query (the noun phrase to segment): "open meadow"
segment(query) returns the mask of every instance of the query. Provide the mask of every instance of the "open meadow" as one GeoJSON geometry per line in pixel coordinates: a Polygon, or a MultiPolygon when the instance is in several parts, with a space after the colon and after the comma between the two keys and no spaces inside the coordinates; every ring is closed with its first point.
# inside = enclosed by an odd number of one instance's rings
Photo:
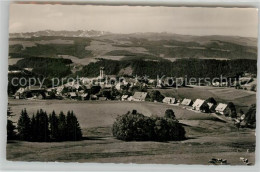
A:
{"type": "Polygon", "coordinates": [[[239,132],[232,122],[219,120],[214,114],[208,114],[190,111],[180,106],[174,106],[160,103],[144,102],[101,101],[83,101],[61,100],[19,100],[9,99],[9,105],[16,116],[11,119],[16,122],[22,109],[26,108],[30,116],[41,108],[49,113],[55,110],[57,114],[60,111],[66,112],[69,110],[73,110],[78,119],[83,132],[84,140],[75,142],[54,142],[50,143],[18,141],[11,141],[7,143],[7,159],[13,161],[49,161],[72,162],[93,162],[116,163],[148,163],[171,164],[208,164],[208,160],[214,157],[227,159],[229,165],[244,165],[238,158],[243,157],[248,158],[252,164],[255,160],[255,130],[247,129],[240,129],[239,132]],[[173,109],[178,120],[184,124],[187,139],[183,141],[155,142],[153,141],[135,141],[127,142],[115,139],[112,135],[111,127],[116,117],[134,109],[143,114],[148,116],[157,115],[163,117],[165,110],[170,108],[173,109]]]}

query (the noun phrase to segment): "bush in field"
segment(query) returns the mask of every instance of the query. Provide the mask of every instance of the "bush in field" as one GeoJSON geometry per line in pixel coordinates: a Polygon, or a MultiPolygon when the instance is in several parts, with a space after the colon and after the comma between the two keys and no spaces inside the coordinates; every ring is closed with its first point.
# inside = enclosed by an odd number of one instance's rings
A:
{"type": "Polygon", "coordinates": [[[25,109],[21,111],[21,113],[20,117],[18,121],[18,126],[17,126],[19,138],[22,140],[24,140],[29,141],[31,138],[31,121],[27,113],[26,109],[25,109]]]}
{"type": "Polygon", "coordinates": [[[144,116],[143,114],[138,113],[134,114],[129,112],[128,113],[118,117],[117,118],[113,125],[112,129],[113,135],[114,136],[118,139],[126,141],[130,141],[134,140],[139,141],[151,140],[158,141],[177,140],[181,140],[185,138],[185,131],[181,124],[177,121],[173,119],[169,118],[161,117],[156,117],[152,118],[144,116]]]}
{"type": "Polygon", "coordinates": [[[173,141],[181,140],[185,139],[185,131],[182,125],[175,120],[167,118],[157,117],[156,119],[155,117],[154,135],[154,140],[160,141],[175,140],[173,141]]]}
{"type": "Polygon", "coordinates": [[[118,117],[113,125],[112,131],[114,136],[116,136],[118,139],[127,141],[136,140],[149,140],[152,134],[151,135],[152,127],[154,125],[151,125],[148,123],[153,121],[148,121],[148,117],[145,117],[144,115],[137,113],[136,114],[130,113],[129,112],[126,114],[118,117]]]}

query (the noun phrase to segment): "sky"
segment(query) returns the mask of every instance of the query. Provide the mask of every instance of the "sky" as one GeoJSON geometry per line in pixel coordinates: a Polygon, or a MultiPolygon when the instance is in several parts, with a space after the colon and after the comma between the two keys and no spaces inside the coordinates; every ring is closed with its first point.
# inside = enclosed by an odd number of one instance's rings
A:
{"type": "Polygon", "coordinates": [[[258,16],[257,9],[251,8],[217,8],[195,7],[166,7],[158,6],[154,7],[146,6],[104,6],[82,5],[67,5],[33,4],[11,4],[10,8],[9,29],[10,33],[25,32],[32,32],[42,30],[93,30],[106,31],[114,33],[156,32],[165,32],[188,35],[225,35],[232,36],[257,37],[258,31],[258,16]]]}

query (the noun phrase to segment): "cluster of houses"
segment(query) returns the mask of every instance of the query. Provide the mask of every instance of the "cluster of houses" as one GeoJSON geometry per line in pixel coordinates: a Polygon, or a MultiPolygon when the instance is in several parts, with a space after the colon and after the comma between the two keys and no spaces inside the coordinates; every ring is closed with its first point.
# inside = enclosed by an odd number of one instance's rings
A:
{"type": "MultiPolygon", "coordinates": [[[[30,98],[37,99],[51,99],[54,97],[60,99],[67,99],[65,98],[71,99],[90,100],[105,99],[103,100],[109,99],[106,97],[98,96],[97,97],[96,92],[91,94],[89,92],[96,89],[98,90],[97,92],[101,89],[105,91],[111,91],[113,87],[117,90],[121,90],[123,86],[127,86],[129,83],[129,87],[134,86],[134,82],[128,82],[125,80],[123,80],[117,83],[112,81],[115,80],[115,76],[110,76],[104,75],[104,68],[100,68],[100,74],[98,77],[90,78],[85,78],[83,77],[78,80],[74,80],[65,84],[58,86],[50,88],[48,88],[37,86],[28,86],[24,88],[19,88],[14,95],[15,100],[16,99],[26,99],[30,98]]],[[[121,97],[117,97],[118,100],[121,97]]]]}
{"type": "Polygon", "coordinates": [[[100,74],[98,77],[88,78],[82,77],[72,81],[55,87],[49,88],[42,87],[38,86],[28,86],[24,88],[19,88],[14,95],[15,99],[66,99],[89,100],[109,100],[107,99],[118,100],[143,101],[147,94],[148,93],[140,93],[138,92],[132,96],[125,96],[125,94],[122,98],[118,92],[112,99],[111,96],[106,96],[109,94],[114,90],[121,91],[125,88],[128,89],[138,85],[138,86],[147,87],[147,84],[139,81],[138,78],[132,79],[134,78],[129,78],[119,79],[112,75],[104,75],[104,69],[102,66],[100,69],[100,74]],[[102,89],[102,93],[106,92],[107,94],[98,94],[102,89]]]}
{"type": "Polygon", "coordinates": [[[170,97],[166,97],[163,99],[163,103],[169,104],[172,105],[181,105],[185,107],[191,107],[190,109],[195,111],[208,112],[215,112],[224,115],[228,113],[229,112],[229,108],[227,104],[221,103],[215,105],[212,103],[205,101],[207,100],[200,99],[196,99],[194,102],[190,99],[185,98],[182,100],[178,100],[175,98],[170,97]]]}
{"type": "MultiPolygon", "coordinates": [[[[35,99],[50,99],[54,98],[59,99],[67,99],[90,100],[107,100],[112,98],[105,95],[109,94],[98,94],[101,87],[103,92],[107,92],[111,93],[112,89],[115,89],[119,91],[125,86],[132,87],[137,83],[137,81],[123,80],[118,83],[110,81],[113,76],[105,77],[104,72],[104,68],[100,68],[100,76],[93,78],[80,78],[79,81],[74,81],[52,88],[47,88],[36,86],[32,86],[24,88],[19,88],[14,95],[14,99],[24,99],[28,98],[35,99]],[[95,87],[99,87],[96,92],[95,91],[95,87]]],[[[180,105],[188,107],[192,107],[190,109],[195,111],[208,112],[215,112],[223,115],[229,112],[228,105],[223,103],[215,104],[209,102],[205,100],[200,99],[196,99],[194,102],[190,99],[185,98],[179,100],[173,97],[165,97],[162,101],[162,103],[179,106],[180,105]]],[[[147,92],[141,92],[137,91],[132,94],[132,96],[128,95],[124,95],[120,96],[121,94],[114,95],[113,100],[130,101],[146,101],[148,94],[147,92]]]]}
{"type": "MultiPolygon", "coordinates": [[[[83,93],[85,92],[83,90],[74,92],[70,92],[62,93],[63,89],[59,87],[59,88],[54,91],[56,91],[55,96],[51,94],[54,94],[53,89],[48,89],[31,86],[32,87],[21,88],[15,93],[14,98],[17,99],[24,99],[29,97],[33,99],[50,99],[54,96],[57,98],[63,99],[64,97],[69,99],[90,100],[108,100],[108,97],[103,96],[91,95],[87,93],[83,93]]],[[[179,100],[173,97],[165,97],[162,101],[162,103],[178,106],[180,105],[184,107],[191,107],[190,110],[205,112],[205,113],[210,112],[215,112],[224,115],[228,113],[229,112],[228,105],[223,103],[218,103],[220,104],[214,105],[214,104],[201,99],[197,99],[194,101],[190,100],[192,99],[184,98],[183,100],[179,99],[179,100]]],[[[128,101],[137,101],[139,102],[146,101],[148,94],[147,92],[140,92],[136,91],[132,96],[128,95],[117,96],[115,100],[128,101]]]]}
{"type": "MultiPolygon", "coordinates": [[[[223,103],[219,103],[216,105],[205,100],[200,99],[196,99],[194,102],[190,99],[184,98],[183,100],[179,99],[179,100],[173,97],[165,97],[162,101],[162,103],[179,106],[180,105],[184,107],[192,107],[189,109],[196,111],[204,112],[205,113],[210,112],[214,112],[223,115],[227,114],[229,112],[229,108],[227,104],[223,103]]],[[[133,96],[124,95],[121,97],[121,101],[145,101],[147,96],[147,92],[135,92],[133,96]]]]}

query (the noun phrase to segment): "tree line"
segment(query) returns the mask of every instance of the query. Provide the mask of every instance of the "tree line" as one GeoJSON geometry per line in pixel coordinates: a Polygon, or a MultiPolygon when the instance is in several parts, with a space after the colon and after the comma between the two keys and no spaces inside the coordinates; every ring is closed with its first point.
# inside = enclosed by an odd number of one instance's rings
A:
{"type": "Polygon", "coordinates": [[[205,77],[213,78],[222,76],[225,77],[236,77],[240,76],[245,72],[257,74],[257,69],[256,60],[243,59],[231,60],[200,59],[179,59],[173,62],[166,60],[151,61],[147,60],[140,59],[134,59],[128,58],[127,60],[123,60],[119,61],[106,59],[99,59],[99,61],[91,63],[85,66],[81,70],[76,73],[76,75],[81,76],[86,76],[91,77],[98,76],[100,67],[105,67],[105,71],[107,75],[118,75],[121,69],[128,67],[131,67],[133,71],[132,76],[138,75],[139,76],[148,76],[155,79],[159,76],[161,77],[164,75],[168,77],[183,77],[192,78],[190,77],[199,78],[207,78],[205,77]]]}
{"type": "MultiPolygon", "coordinates": [[[[31,118],[29,116],[25,108],[24,110],[22,110],[17,124],[17,128],[18,134],[17,132],[16,138],[21,140],[28,141],[46,142],[55,141],[74,141],[81,140],[82,138],[82,134],[80,126],[78,121],[73,111],[68,111],[66,116],[62,111],[57,116],[54,110],[49,116],[48,116],[46,112],[41,109],[37,111],[36,115],[33,114],[31,118]]],[[[15,136],[13,134],[12,137],[8,137],[11,139],[15,136]]]]}

